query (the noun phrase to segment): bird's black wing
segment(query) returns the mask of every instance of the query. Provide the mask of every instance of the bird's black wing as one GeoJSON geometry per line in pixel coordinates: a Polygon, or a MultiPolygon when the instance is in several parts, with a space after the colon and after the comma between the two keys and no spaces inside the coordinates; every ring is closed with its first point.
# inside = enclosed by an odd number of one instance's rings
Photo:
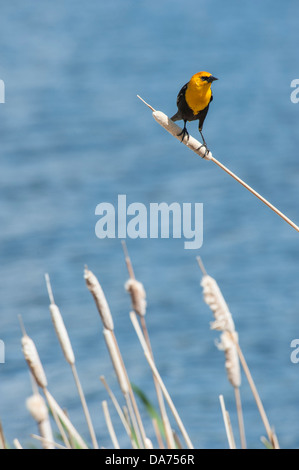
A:
{"type": "Polygon", "coordinates": [[[179,110],[181,106],[184,105],[185,101],[185,95],[187,87],[189,82],[182,87],[178,94],[177,99],[177,106],[179,110]]]}
{"type": "Polygon", "coordinates": [[[187,82],[181,89],[178,94],[177,97],[177,106],[178,110],[175,115],[174,115],[170,118],[174,121],[180,120],[185,119],[183,120],[188,120],[186,113],[189,109],[185,99],[185,95],[188,84],[187,82]]]}
{"type": "Polygon", "coordinates": [[[188,105],[186,101],[186,92],[189,82],[183,86],[178,94],[177,99],[177,103],[178,111],[175,116],[175,120],[179,120],[182,119],[185,121],[190,121],[194,120],[194,116],[193,112],[188,105]]]}

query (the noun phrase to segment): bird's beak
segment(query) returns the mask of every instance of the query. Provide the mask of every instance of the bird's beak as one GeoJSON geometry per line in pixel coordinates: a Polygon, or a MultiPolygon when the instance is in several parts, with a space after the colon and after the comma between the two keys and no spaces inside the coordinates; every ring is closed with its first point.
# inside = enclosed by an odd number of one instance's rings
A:
{"type": "Polygon", "coordinates": [[[216,80],[217,80],[219,79],[213,76],[210,76],[207,81],[210,83],[211,83],[216,80]]]}

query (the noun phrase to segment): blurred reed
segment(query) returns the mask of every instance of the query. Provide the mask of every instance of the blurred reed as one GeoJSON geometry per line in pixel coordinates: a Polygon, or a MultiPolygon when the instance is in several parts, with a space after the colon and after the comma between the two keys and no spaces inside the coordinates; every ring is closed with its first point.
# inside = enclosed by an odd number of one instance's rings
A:
{"type": "MultiPolygon", "coordinates": [[[[122,424],[128,439],[128,447],[135,449],[151,449],[155,447],[162,449],[194,448],[180,415],[160,374],[152,351],[149,332],[146,324],[147,304],[146,290],[141,282],[136,279],[132,263],[126,246],[123,242],[125,260],[130,278],[125,283],[125,289],[131,297],[130,319],[139,341],[153,378],[159,412],[152,412],[153,432],[157,443],[148,437],[128,374],[116,337],[112,315],[102,287],[94,273],[85,266],[84,277],[87,288],[92,295],[103,325],[103,334],[105,342],[118,383],[124,399],[124,406],[119,402],[107,382],[104,376],[99,377],[122,424]],[[171,423],[173,419],[181,436],[174,431],[171,423]]],[[[21,341],[23,354],[29,368],[33,392],[26,402],[27,407],[37,426],[39,434],[30,434],[45,449],[63,448],[68,449],[75,448],[86,449],[90,446],[76,429],[65,411],[60,407],[48,388],[48,380],[34,341],[28,336],[21,318],[19,316],[22,333],[21,341]],[[51,430],[56,424],[62,442],[55,442],[54,437],[58,432],[51,430]]],[[[224,352],[227,377],[234,390],[240,438],[241,448],[246,449],[246,442],[240,390],[241,386],[241,364],[251,389],[267,433],[267,439],[261,438],[267,447],[279,448],[277,437],[267,418],[264,408],[239,344],[239,340],[232,315],[215,279],[208,275],[199,256],[197,260],[203,274],[201,282],[204,300],[212,310],[214,319],[210,327],[221,332],[220,341],[216,346],[224,352]]],[[[55,302],[49,276],[45,274],[46,282],[50,302],[49,306],[52,322],[65,358],[71,368],[90,435],[91,445],[95,450],[99,448],[84,394],[75,366],[75,356],[68,333],[59,309],[55,302]]],[[[114,449],[120,449],[120,440],[116,433],[114,424],[109,409],[107,400],[102,400],[102,406],[105,423],[114,449]]],[[[237,449],[229,413],[225,405],[223,395],[219,394],[219,398],[229,449],[237,449]]],[[[0,422],[0,447],[7,447],[2,427],[0,422]]],[[[24,448],[17,438],[13,440],[14,447],[18,449],[24,448]]],[[[138,392],[135,386],[134,391],[138,392]]]]}

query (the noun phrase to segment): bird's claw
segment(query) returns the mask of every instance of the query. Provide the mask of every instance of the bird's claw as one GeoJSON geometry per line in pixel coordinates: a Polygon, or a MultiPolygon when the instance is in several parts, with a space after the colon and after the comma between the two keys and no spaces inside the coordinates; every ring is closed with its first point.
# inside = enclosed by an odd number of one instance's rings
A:
{"type": "Polygon", "coordinates": [[[196,150],[198,151],[203,147],[205,147],[205,151],[203,156],[201,157],[204,158],[210,153],[210,151],[207,146],[206,144],[203,144],[199,146],[196,150]]]}
{"type": "Polygon", "coordinates": [[[182,143],[185,137],[186,135],[187,137],[187,142],[189,139],[189,134],[186,128],[183,128],[181,132],[178,134],[177,135],[177,136],[181,136],[182,135],[181,141],[182,143]]]}

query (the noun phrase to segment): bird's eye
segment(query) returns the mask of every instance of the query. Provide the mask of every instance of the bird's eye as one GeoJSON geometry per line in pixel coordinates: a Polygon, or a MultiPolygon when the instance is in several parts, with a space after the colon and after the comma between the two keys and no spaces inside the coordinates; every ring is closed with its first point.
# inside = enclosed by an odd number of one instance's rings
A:
{"type": "Polygon", "coordinates": [[[208,81],[209,77],[207,76],[202,76],[201,79],[203,81],[208,81]]]}

